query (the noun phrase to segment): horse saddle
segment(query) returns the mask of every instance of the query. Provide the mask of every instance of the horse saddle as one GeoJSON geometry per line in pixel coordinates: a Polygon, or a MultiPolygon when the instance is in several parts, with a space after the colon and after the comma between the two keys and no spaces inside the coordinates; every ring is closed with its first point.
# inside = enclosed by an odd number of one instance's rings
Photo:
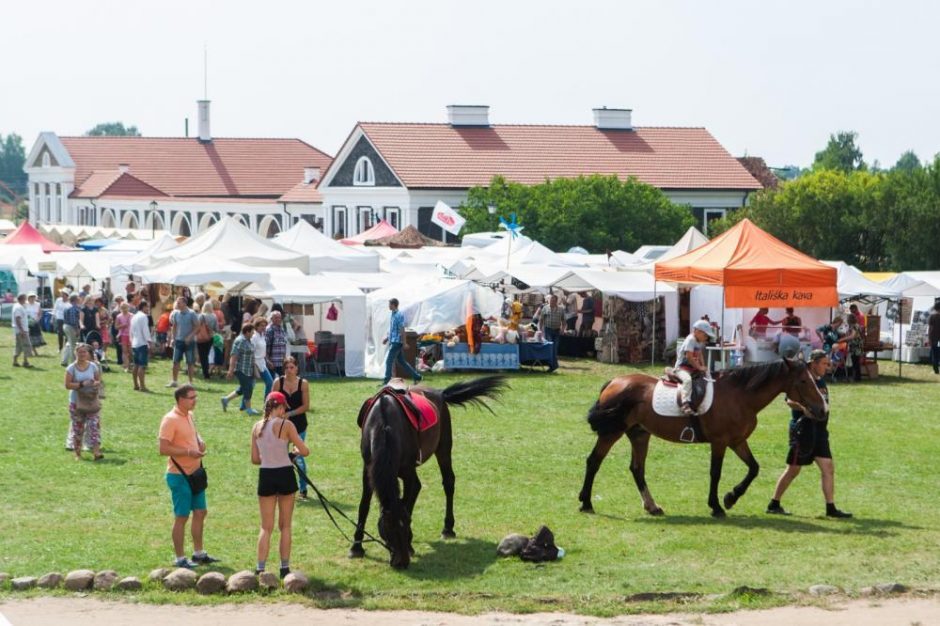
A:
{"type": "MultiPolygon", "coordinates": [[[[664,416],[682,416],[680,388],[681,380],[676,376],[671,368],[666,368],[664,376],[656,384],[653,394],[653,410],[658,414],[664,416]]],[[[693,377],[693,389],[690,403],[695,413],[699,415],[706,413],[711,407],[714,395],[714,381],[701,376],[693,377]]]]}
{"type": "Polygon", "coordinates": [[[394,386],[390,385],[384,387],[372,397],[365,401],[360,409],[357,419],[358,426],[362,428],[365,419],[374,404],[384,395],[389,396],[395,400],[407,417],[413,428],[419,433],[423,432],[437,425],[439,420],[437,408],[419,391],[400,386],[394,386]]]}

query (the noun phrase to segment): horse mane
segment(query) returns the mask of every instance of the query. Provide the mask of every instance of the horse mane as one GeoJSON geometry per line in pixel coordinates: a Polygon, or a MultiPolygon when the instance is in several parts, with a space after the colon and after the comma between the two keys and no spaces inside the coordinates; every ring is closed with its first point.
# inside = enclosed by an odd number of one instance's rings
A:
{"type": "Polygon", "coordinates": [[[370,463],[368,467],[369,478],[383,510],[397,511],[400,504],[398,474],[399,459],[401,452],[401,442],[395,428],[389,422],[388,418],[392,411],[401,411],[396,403],[390,398],[382,396],[373,406],[364,424],[364,429],[369,429],[370,463]]]}
{"type": "Polygon", "coordinates": [[[742,366],[728,370],[721,376],[720,380],[727,381],[735,386],[742,387],[747,391],[752,391],[759,388],[769,381],[783,375],[788,375],[791,368],[802,366],[802,362],[796,361],[781,360],[771,362],[742,366]]]}

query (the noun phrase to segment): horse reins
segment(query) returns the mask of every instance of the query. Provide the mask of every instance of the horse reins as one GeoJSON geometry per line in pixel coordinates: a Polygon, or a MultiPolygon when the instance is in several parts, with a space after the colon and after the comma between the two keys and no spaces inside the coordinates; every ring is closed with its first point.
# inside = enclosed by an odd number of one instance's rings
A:
{"type": "MultiPolygon", "coordinates": [[[[349,518],[342,510],[329,500],[326,497],[316,486],[299,466],[296,461],[296,456],[291,460],[295,470],[306,483],[312,488],[325,512],[330,520],[343,537],[350,543],[360,543],[349,537],[346,533],[340,526],[334,516],[331,508],[343,518],[358,528],[358,523],[349,518]]],[[[373,536],[364,529],[363,530],[364,537],[368,538],[368,542],[374,542],[379,544],[391,553],[391,548],[382,540],[373,536]]]]}

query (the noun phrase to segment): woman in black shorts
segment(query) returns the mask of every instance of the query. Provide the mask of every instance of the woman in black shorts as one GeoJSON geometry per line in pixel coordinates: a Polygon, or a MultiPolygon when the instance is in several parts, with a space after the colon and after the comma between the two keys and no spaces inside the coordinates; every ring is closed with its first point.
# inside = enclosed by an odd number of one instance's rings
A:
{"type": "MultiPolygon", "coordinates": [[[[852,514],[839,510],[834,503],[834,466],[829,442],[828,415],[821,421],[813,420],[802,405],[788,398],[786,402],[792,411],[789,433],[789,448],[786,461],[787,467],[777,482],[774,494],[767,508],[767,513],[787,515],[787,511],[781,506],[780,501],[790,484],[801,471],[802,466],[815,463],[819,466],[822,476],[822,489],[826,502],[826,516],[836,518],[851,518],[852,514]]],[[[808,366],[821,395],[828,405],[829,396],[825,378],[830,362],[828,355],[824,350],[814,350],[811,354],[808,366]]]]}
{"type": "Polygon", "coordinates": [[[296,428],[285,416],[288,401],[281,392],[272,392],[266,397],[263,419],[257,422],[252,429],[251,442],[251,459],[253,464],[260,465],[257,493],[259,498],[261,525],[258,539],[256,574],[265,570],[275,519],[275,510],[279,511],[279,527],[281,535],[279,543],[280,565],[280,574],[282,578],[290,572],[289,565],[292,538],[291,533],[292,516],[294,505],[294,493],[298,490],[293,467],[288,452],[288,444],[292,443],[297,454],[307,457],[309,450],[298,434],[296,428]]]}

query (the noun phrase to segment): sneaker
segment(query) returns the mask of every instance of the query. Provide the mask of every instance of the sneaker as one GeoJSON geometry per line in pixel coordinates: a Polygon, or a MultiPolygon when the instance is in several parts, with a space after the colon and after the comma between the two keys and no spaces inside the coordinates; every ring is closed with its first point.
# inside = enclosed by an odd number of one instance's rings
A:
{"type": "Polygon", "coordinates": [[[286,577],[290,572],[291,571],[289,567],[281,567],[279,571],[280,571],[280,578],[282,579],[286,577]]]}
{"type": "Polygon", "coordinates": [[[200,565],[205,565],[213,563],[219,562],[219,559],[212,557],[207,553],[203,553],[200,555],[194,553],[192,556],[192,561],[200,565]]]}
{"type": "Polygon", "coordinates": [[[245,410],[246,414],[250,416],[257,416],[262,414],[258,411],[252,408],[249,408],[245,410]]]}
{"type": "Polygon", "coordinates": [[[167,388],[174,388],[178,387],[178,382],[176,381],[171,381],[164,386],[167,388]]]}
{"type": "Polygon", "coordinates": [[[419,374],[414,378],[414,384],[418,384],[419,383],[423,380],[423,376],[419,374]]]}
{"type": "Polygon", "coordinates": [[[177,559],[174,562],[175,567],[188,569],[192,570],[198,567],[198,563],[196,563],[184,557],[177,559]]]}
{"type": "Polygon", "coordinates": [[[298,492],[299,499],[306,500],[309,498],[307,490],[302,490],[298,492]]]}
{"type": "Polygon", "coordinates": [[[845,519],[852,518],[853,516],[851,513],[842,511],[836,508],[831,509],[833,510],[827,510],[826,516],[834,518],[845,519]]]}
{"type": "Polygon", "coordinates": [[[791,514],[787,511],[781,506],[777,505],[778,506],[768,506],[766,510],[767,514],[777,515],[781,515],[786,516],[791,514]]]}
{"type": "Polygon", "coordinates": [[[227,412],[227,408],[229,403],[229,399],[226,397],[222,397],[221,400],[221,404],[223,412],[227,412]]]}

